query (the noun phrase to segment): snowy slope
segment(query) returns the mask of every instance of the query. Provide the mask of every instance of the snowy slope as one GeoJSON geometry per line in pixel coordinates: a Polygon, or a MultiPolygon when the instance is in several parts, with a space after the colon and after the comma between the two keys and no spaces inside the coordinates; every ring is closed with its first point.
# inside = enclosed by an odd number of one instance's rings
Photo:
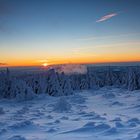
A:
{"type": "Polygon", "coordinates": [[[65,97],[52,97],[45,95],[41,94],[34,99],[30,101],[18,102],[14,100],[9,101],[4,99],[0,100],[0,140],[67,140],[129,140],[140,140],[140,91],[128,91],[123,89],[107,87],[105,87],[98,90],[91,90],[74,93],[76,94],[65,97]]]}

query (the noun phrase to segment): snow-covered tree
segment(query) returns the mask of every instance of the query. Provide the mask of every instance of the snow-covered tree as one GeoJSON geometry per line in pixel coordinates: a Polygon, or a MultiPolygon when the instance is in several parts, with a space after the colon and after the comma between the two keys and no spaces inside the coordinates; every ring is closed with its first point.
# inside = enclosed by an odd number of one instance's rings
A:
{"type": "Polygon", "coordinates": [[[137,78],[138,80],[137,79],[138,82],[138,89],[140,89],[140,71],[137,78]]]}
{"type": "Polygon", "coordinates": [[[138,88],[138,87],[136,79],[136,75],[134,70],[133,69],[129,69],[128,76],[128,90],[132,90],[130,91],[135,90],[138,88]]]}
{"type": "Polygon", "coordinates": [[[41,92],[41,87],[39,81],[39,79],[35,79],[33,85],[33,89],[36,94],[42,93],[41,92]]]}
{"type": "Polygon", "coordinates": [[[91,67],[93,66],[87,68],[87,73],[81,74],[76,74],[70,73],[72,74],[67,75],[63,73],[58,73],[53,69],[51,69],[41,73],[22,73],[18,75],[12,75],[9,69],[0,72],[0,98],[21,98],[22,100],[31,99],[34,95],[34,93],[38,94],[45,93],[52,96],[65,96],[73,94],[73,90],[81,90],[94,89],[99,88],[105,86],[111,86],[116,85],[114,86],[126,88],[129,90],[135,90],[140,89],[140,66],[134,67],[91,67]]]}
{"type": "Polygon", "coordinates": [[[94,74],[89,72],[88,70],[87,74],[89,83],[88,81],[89,85],[90,90],[91,89],[94,89],[96,86],[96,82],[94,74]]]}
{"type": "Polygon", "coordinates": [[[140,66],[137,66],[136,69],[136,75],[137,81],[138,89],[140,89],[140,66]]]}
{"type": "Polygon", "coordinates": [[[35,95],[32,89],[28,86],[27,85],[25,81],[21,80],[19,80],[15,79],[12,83],[11,93],[10,97],[12,98],[16,98],[18,100],[28,100],[32,99],[35,95]]]}
{"type": "Polygon", "coordinates": [[[58,77],[54,69],[50,69],[52,70],[49,70],[48,74],[47,89],[46,89],[48,94],[52,96],[62,96],[63,94],[63,92],[59,82],[58,77]]]}
{"type": "Polygon", "coordinates": [[[3,98],[9,98],[7,99],[17,98],[23,100],[31,99],[33,96],[33,92],[29,86],[27,86],[26,82],[22,80],[18,80],[17,78],[13,77],[10,75],[10,72],[7,68],[6,73],[3,73],[0,77],[1,77],[0,88],[0,96],[3,98]]]}
{"type": "Polygon", "coordinates": [[[73,90],[71,86],[69,77],[67,76],[62,72],[59,78],[60,84],[62,88],[63,94],[63,95],[67,96],[68,95],[72,95],[73,94],[73,90]]]}
{"type": "Polygon", "coordinates": [[[114,83],[113,79],[114,81],[113,77],[114,78],[112,70],[109,66],[106,73],[105,84],[105,85],[110,86],[111,86],[114,84],[113,81],[114,83]]]}
{"type": "Polygon", "coordinates": [[[74,74],[70,76],[70,80],[71,86],[73,90],[80,90],[80,75],[78,74],[74,74]]]}
{"type": "Polygon", "coordinates": [[[7,67],[6,72],[1,73],[1,80],[0,81],[1,81],[0,85],[1,83],[0,88],[1,97],[6,98],[10,98],[11,91],[12,85],[12,77],[10,76],[10,72],[8,68],[7,67]]]}
{"type": "Polygon", "coordinates": [[[84,90],[85,89],[89,89],[89,81],[87,75],[83,75],[85,76],[81,76],[80,85],[80,89],[84,90]]]}

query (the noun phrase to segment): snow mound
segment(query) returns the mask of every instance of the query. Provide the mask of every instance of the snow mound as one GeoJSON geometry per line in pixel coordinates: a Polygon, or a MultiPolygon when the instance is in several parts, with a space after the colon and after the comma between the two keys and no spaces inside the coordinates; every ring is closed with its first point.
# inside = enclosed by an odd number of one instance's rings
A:
{"type": "Polygon", "coordinates": [[[114,135],[118,133],[118,132],[117,128],[113,127],[114,128],[111,128],[105,132],[105,135],[114,135]]]}
{"type": "Polygon", "coordinates": [[[14,136],[10,138],[7,139],[9,140],[27,140],[25,138],[19,135],[15,136],[14,136]]]}
{"type": "Polygon", "coordinates": [[[46,131],[49,133],[53,133],[57,131],[57,129],[52,128],[46,131]]]}
{"type": "Polygon", "coordinates": [[[111,128],[104,133],[106,135],[110,135],[108,136],[118,134],[118,132],[117,128],[113,127],[114,128],[111,128]]]}
{"type": "Polygon", "coordinates": [[[82,116],[87,119],[98,120],[106,120],[106,118],[101,116],[98,114],[94,112],[89,112],[91,113],[87,113],[83,115],[82,116]]]}
{"type": "Polygon", "coordinates": [[[110,105],[113,106],[123,106],[123,103],[121,103],[117,101],[114,102],[110,105]]]}
{"type": "Polygon", "coordinates": [[[120,117],[116,117],[116,118],[112,120],[110,120],[115,122],[118,121],[122,121],[120,117]]]}
{"type": "Polygon", "coordinates": [[[121,122],[117,122],[115,123],[116,127],[117,128],[123,128],[124,126],[121,122]]]}
{"type": "Polygon", "coordinates": [[[70,118],[68,117],[64,116],[59,119],[63,120],[68,120],[70,118]]]}
{"type": "Polygon", "coordinates": [[[20,110],[16,112],[19,114],[24,114],[28,112],[29,110],[29,108],[28,107],[24,107],[20,110]]]}
{"type": "Polygon", "coordinates": [[[103,96],[104,98],[109,99],[115,98],[115,95],[112,93],[105,93],[103,96]]]}
{"type": "Polygon", "coordinates": [[[53,119],[53,116],[49,115],[45,117],[48,119],[53,119]]]}
{"type": "Polygon", "coordinates": [[[65,97],[61,97],[58,101],[54,106],[54,109],[52,109],[56,112],[60,112],[58,113],[65,112],[69,112],[71,109],[71,104],[69,103],[68,102],[65,97]]]}
{"type": "Polygon", "coordinates": [[[10,128],[15,129],[25,128],[29,126],[33,126],[34,125],[32,121],[26,120],[18,123],[16,123],[10,126],[10,128]]]}
{"type": "Polygon", "coordinates": [[[70,131],[66,132],[64,132],[64,134],[67,133],[92,133],[101,132],[107,130],[111,128],[110,125],[103,123],[97,125],[96,126],[94,122],[90,122],[86,123],[83,127],[70,131]]]}
{"type": "Polygon", "coordinates": [[[128,126],[129,127],[135,127],[140,124],[140,120],[137,118],[131,118],[133,119],[129,119],[126,123],[128,126]]]}
{"type": "Polygon", "coordinates": [[[55,124],[59,124],[60,122],[60,120],[55,120],[54,122],[55,124]]]}
{"type": "Polygon", "coordinates": [[[7,129],[1,129],[0,131],[0,135],[1,135],[7,132],[7,129]]]}
{"type": "Polygon", "coordinates": [[[140,124],[140,120],[137,118],[133,118],[131,119],[130,119],[126,122],[130,123],[133,123],[140,124]]]}
{"type": "Polygon", "coordinates": [[[5,114],[5,112],[1,106],[0,108],[0,115],[3,114],[5,114]]]}
{"type": "Polygon", "coordinates": [[[94,127],[95,126],[95,122],[89,122],[85,124],[84,127],[94,127]]]}
{"type": "Polygon", "coordinates": [[[101,131],[106,130],[110,128],[110,125],[103,123],[101,124],[100,124],[96,126],[95,127],[95,131],[101,131]]]}
{"type": "Polygon", "coordinates": [[[131,140],[140,140],[140,133],[136,136],[137,137],[131,140]]]}
{"type": "Polygon", "coordinates": [[[85,98],[82,96],[78,94],[75,94],[75,95],[71,97],[70,101],[74,103],[79,104],[85,103],[85,98]]]}

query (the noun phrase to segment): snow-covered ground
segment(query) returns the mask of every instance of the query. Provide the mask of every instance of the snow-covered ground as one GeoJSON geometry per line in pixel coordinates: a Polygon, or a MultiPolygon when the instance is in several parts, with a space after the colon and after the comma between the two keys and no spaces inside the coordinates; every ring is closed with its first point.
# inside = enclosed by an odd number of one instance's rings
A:
{"type": "Polygon", "coordinates": [[[18,102],[14,100],[10,100],[0,99],[0,140],[140,140],[140,91],[129,91],[122,89],[118,88],[104,87],[96,90],[77,92],[73,95],[68,96],[64,97],[52,97],[42,94],[32,100],[28,101],[18,102]]]}

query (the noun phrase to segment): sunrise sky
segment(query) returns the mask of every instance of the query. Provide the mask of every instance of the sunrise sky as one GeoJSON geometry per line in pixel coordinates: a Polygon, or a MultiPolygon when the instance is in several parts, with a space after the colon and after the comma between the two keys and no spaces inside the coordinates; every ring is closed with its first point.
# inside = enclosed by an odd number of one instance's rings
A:
{"type": "Polygon", "coordinates": [[[113,62],[117,62],[140,61],[140,0],[0,0],[0,66],[27,66],[47,64],[79,63],[92,63],[113,62]]]}

